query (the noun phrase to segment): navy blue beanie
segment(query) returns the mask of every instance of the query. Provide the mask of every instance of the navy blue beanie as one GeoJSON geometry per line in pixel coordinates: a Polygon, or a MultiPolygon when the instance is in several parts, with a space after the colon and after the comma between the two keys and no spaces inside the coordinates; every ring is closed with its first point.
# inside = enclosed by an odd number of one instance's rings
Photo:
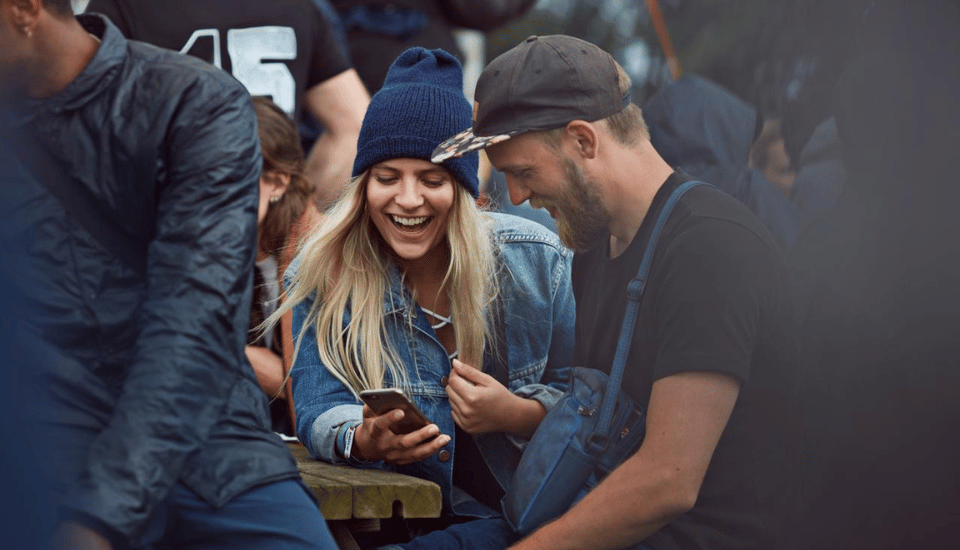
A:
{"type": "MultiPolygon", "coordinates": [[[[353,168],[353,176],[360,175],[375,164],[392,158],[413,158],[429,160],[434,149],[448,137],[472,126],[472,109],[462,91],[462,68],[457,58],[440,49],[432,50],[416,47],[404,52],[393,62],[385,78],[384,85],[373,97],[366,112],[358,140],[358,149],[353,168]]],[[[479,156],[474,152],[441,163],[474,198],[479,196],[478,166],[479,156]]]]}

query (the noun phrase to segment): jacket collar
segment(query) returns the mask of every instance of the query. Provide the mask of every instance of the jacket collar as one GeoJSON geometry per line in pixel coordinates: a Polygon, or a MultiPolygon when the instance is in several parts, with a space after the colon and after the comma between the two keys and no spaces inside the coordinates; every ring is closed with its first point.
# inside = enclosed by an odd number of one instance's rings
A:
{"type": "Polygon", "coordinates": [[[86,68],[66,88],[49,98],[26,100],[18,111],[17,125],[26,125],[37,115],[44,111],[58,113],[68,110],[75,110],[94,99],[102,92],[111,86],[119,74],[128,54],[126,40],[114,24],[108,18],[95,14],[82,14],[76,16],[79,23],[91,34],[101,40],[99,47],[86,68]]]}
{"type": "Polygon", "coordinates": [[[398,266],[394,263],[390,262],[387,273],[388,287],[383,306],[384,315],[406,310],[412,301],[402,281],[402,274],[398,266]]]}

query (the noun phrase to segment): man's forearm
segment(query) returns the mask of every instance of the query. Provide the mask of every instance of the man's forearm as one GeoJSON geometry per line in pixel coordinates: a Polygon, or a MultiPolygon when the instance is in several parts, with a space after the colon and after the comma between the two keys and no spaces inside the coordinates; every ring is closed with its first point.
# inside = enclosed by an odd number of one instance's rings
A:
{"type": "Polygon", "coordinates": [[[640,542],[659,530],[667,522],[652,523],[626,526],[619,530],[604,529],[592,522],[593,518],[579,518],[576,511],[572,510],[559,519],[545,525],[514,545],[508,550],[579,550],[585,548],[600,550],[608,548],[622,548],[640,542]]]}
{"type": "Polygon", "coordinates": [[[696,502],[709,462],[739,394],[739,381],[724,374],[700,372],[685,372],[663,378],[654,383],[648,408],[646,437],[640,449],[616,469],[580,502],[560,518],[521,542],[513,550],[559,550],[569,548],[589,548],[596,550],[621,548],[641,542],[669,522],[692,509],[696,502]]]}
{"type": "Polygon", "coordinates": [[[113,550],[113,546],[107,538],[94,530],[84,525],[72,521],[68,521],[58,525],[51,537],[48,545],[50,550],[113,550]]]}
{"type": "Polygon", "coordinates": [[[305,168],[305,177],[314,190],[313,198],[321,212],[339,197],[351,175],[359,134],[370,97],[354,69],[349,69],[307,90],[304,96],[304,109],[318,121],[324,130],[309,153],[305,168]]]}
{"type": "Polygon", "coordinates": [[[692,503],[668,466],[662,467],[651,461],[642,450],[622,464],[582,500],[561,517],[538,530],[516,545],[512,550],[557,550],[589,548],[593,550],[618,549],[641,542],[668,522],[691,507],[692,503]]]}
{"type": "Polygon", "coordinates": [[[309,154],[305,167],[305,179],[312,186],[314,202],[321,211],[333,203],[340,195],[351,175],[353,160],[356,155],[356,135],[338,137],[329,131],[325,131],[315,143],[309,154]]]}

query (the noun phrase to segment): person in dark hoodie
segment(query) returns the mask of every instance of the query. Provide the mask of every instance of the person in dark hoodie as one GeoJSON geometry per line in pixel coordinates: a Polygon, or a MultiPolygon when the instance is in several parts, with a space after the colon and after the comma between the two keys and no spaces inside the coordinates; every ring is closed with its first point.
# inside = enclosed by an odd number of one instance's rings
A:
{"type": "Polygon", "coordinates": [[[783,248],[789,248],[801,230],[803,216],[784,193],[760,171],[749,166],[750,151],[762,122],[754,108],[718,85],[698,76],[688,75],[662,88],[645,103],[643,110],[650,132],[651,143],[669,164],[712,184],[744,203],[763,223],[783,248]]]}
{"type": "Polygon", "coordinates": [[[802,215],[807,225],[812,224],[837,203],[846,179],[846,171],[842,156],[842,148],[835,117],[830,116],[815,127],[812,134],[797,155],[797,159],[790,159],[797,169],[789,194],[790,199],[802,215]]]}
{"type": "Polygon", "coordinates": [[[803,452],[797,459],[803,482],[783,548],[924,550],[960,547],[960,398],[960,338],[960,247],[955,147],[960,143],[960,75],[955,68],[960,55],[960,8],[954,1],[880,2],[865,17],[859,36],[859,49],[835,88],[834,103],[849,179],[836,207],[801,238],[790,259],[807,287],[806,319],[802,331],[805,360],[798,389],[803,403],[803,452]]]}

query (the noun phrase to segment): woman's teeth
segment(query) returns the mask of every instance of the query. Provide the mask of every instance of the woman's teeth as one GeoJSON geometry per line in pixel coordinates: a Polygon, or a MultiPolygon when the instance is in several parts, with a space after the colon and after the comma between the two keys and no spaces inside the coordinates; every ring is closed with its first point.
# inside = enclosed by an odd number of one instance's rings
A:
{"type": "Polygon", "coordinates": [[[393,221],[398,224],[403,226],[410,227],[414,227],[423,223],[427,221],[430,217],[417,217],[413,218],[409,217],[392,216],[393,221]]]}

